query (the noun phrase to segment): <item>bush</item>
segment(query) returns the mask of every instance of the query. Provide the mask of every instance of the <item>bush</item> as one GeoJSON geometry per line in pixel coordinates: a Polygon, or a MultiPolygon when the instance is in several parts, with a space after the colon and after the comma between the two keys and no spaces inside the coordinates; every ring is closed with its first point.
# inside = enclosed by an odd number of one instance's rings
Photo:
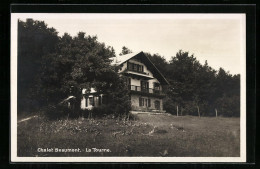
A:
{"type": "Polygon", "coordinates": [[[97,107],[92,107],[94,108],[90,110],[86,109],[83,110],[83,109],[80,110],[79,115],[86,118],[98,117],[102,117],[106,115],[114,114],[114,112],[112,108],[111,109],[111,105],[101,105],[97,107]]]}
{"type": "Polygon", "coordinates": [[[239,117],[240,115],[240,97],[238,96],[226,97],[228,96],[224,96],[222,97],[218,99],[217,98],[216,105],[219,115],[224,116],[233,117],[231,116],[235,117],[239,117]]]}
{"type": "Polygon", "coordinates": [[[176,115],[177,113],[176,109],[176,105],[170,98],[166,98],[163,102],[163,107],[166,111],[168,113],[176,115]]]}
{"type": "Polygon", "coordinates": [[[76,115],[73,115],[71,108],[70,110],[67,106],[61,105],[63,106],[59,105],[50,105],[46,107],[45,107],[43,111],[47,118],[51,119],[49,120],[54,120],[62,118],[68,116],[66,117],[70,116],[68,117],[73,117],[76,115]]]}
{"type": "Polygon", "coordinates": [[[103,117],[104,115],[111,114],[113,113],[110,106],[108,105],[101,105],[97,107],[94,107],[91,111],[91,112],[94,118],[95,117],[103,117]]]}

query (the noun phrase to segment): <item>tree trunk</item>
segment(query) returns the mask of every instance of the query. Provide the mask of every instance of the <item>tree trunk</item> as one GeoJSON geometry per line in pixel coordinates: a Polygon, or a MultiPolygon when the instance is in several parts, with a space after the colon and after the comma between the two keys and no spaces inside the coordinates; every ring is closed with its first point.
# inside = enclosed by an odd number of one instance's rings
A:
{"type": "Polygon", "coordinates": [[[200,113],[199,106],[197,106],[198,114],[199,118],[200,117],[200,113]]]}
{"type": "Polygon", "coordinates": [[[178,104],[177,106],[177,118],[178,116],[178,104]]]}
{"type": "Polygon", "coordinates": [[[216,108],[215,107],[216,118],[218,115],[218,113],[216,108]]]}

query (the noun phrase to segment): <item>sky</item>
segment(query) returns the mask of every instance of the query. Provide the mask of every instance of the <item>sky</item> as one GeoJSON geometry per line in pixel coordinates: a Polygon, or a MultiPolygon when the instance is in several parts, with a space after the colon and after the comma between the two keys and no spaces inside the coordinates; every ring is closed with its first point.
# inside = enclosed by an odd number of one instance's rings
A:
{"type": "Polygon", "coordinates": [[[24,21],[28,18],[45,21],[48,26],[56,29],[60,37],[66,32],[75,37],[79,31],[86,32],[86,35],[97,36],[99,41],[104,43],[108,46],[113,46],[117,55],[121,52],[123,45],[135,52],[139,51],[148,52],[152,54],[158,53],[168,61],[180,50],[187,51],[195,56],[203,65],[206,59],[210,67],[217,70],[221,67],[233,74],[237,74],[241,73],[241,62],[245,56],[245,18],[243,14],[21,14],[18,18],[24,21]]]}

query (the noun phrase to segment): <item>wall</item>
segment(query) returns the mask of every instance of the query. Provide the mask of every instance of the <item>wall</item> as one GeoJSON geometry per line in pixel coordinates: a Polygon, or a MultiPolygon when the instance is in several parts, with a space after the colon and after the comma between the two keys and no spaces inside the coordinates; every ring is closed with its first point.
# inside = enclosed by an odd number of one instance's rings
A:
{"type": "Polygon", "coordinates": [[[140,86],[140,80],[131,78],[131,85],[140,86]]]}
{"type": "MultiPolygon", "coordinates": [[[[134,63],[141,65],[145,66],[144,67],[144,72],[148,73],[150,76],[154,76],[153,75],[151,71],[147,69],[146,65],[134,59],[130,59],[129,62],[134,63]]],[[[159,83],[159,82],[155,77],[154,79],[148,80],[149,84],[149,88],[153,88],[154,86],[154,82],[159,83]]],[[[142,85],[139,83],[141,83],[140,80],[136,79],[131,79],[131,85],[140,86],[142,85]]],[[[127,63],[124,63],[120,72],[125,71],[123,70],[127,69],[127,63]]],[[[160,91],[162,89],[161,85],[160,87],[160,91]]]]}
{"type": "Polygon", "coordinates": [[[117,72],[120,73],[125,70],[127,69],[127,63],[125,63],[127,62],[123,63],[121,69],[117,72]]]}
{"type": "Polygon", "coordinates": [[[145,106],[139,107],[139,99],[140,95],[132,94],[131,97],[131,104],[132,110],[147,111],[155,110],[155,106],[154,101],[156,100],[160,101],[160,109],[162,112],[163,108],[163,104],[162,99],[157,98],[153,97],[140,96],[143,98],[148,99],[148,98],[151,99],[151,107],[147,107],[145,106]]]}
{"type": "Polygon", "coordinates": [[[144,67],[144,72],[148,73],[148,75],[153,76],[152,72],[149,70],[148,70],[146,65],[134,59],[129,59],[131,60],[127,60],[131,63],[133,63],[141,65],[144,67]]]}
{"type": "Polygon", "coordinates": [[[81,101],[81,109],[84,109],[82,110],[86,109],[90,110],[94,107],[88,103],[90,103],[89,98],[95,97],[94,98],[94,103],[95,107],[98,107],[99,105],[99,100],[98,96],[89,95],[85,95],[85,97],[84,95],[81,101]],[[86,105],[86,100],[87,98],[88,106],[86,106],[86,105]]]}

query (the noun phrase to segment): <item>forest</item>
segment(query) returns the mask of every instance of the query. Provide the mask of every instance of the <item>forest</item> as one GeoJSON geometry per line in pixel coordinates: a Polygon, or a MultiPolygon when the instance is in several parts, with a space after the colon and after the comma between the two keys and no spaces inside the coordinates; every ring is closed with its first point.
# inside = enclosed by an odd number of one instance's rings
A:
{"type": "MultiPolygon", "coordinates": [[[[72,94],[76,97],[74,112],[80,112],[80,101],[82,96],[81,92],[83,88],[88,89],[94,87],[98,92],[107,94],[111,98],[109,104],[97,111],[102,111],[106,113],[120,114],[129,112],[130,106],[128,91],[123,78],[117,74],[117,68],[111,65],[110,58],[115,56],[115,49],[111,46],[106,46],[105,43],[99,42],[97,36],[91,36],[84,32],[79,32],[77,36],[73,37],[66,33],[59,37],[56,28],[51,28],[43,21],[39,21],[31,19],[24,21],[18,20],[18,113],[33,112],[43,110],[47,113],[58,114],[56,108],[60,101],[72,94]]],[[[165,89],[166,96],[164,100],[164,108],[167,112],[176,115],[217,116],[240,117],[240,74],[233,75],[221,68],[214,70],[206,61],[203,65],[196,59],[195,55],[180,49],[177,53],[173,55],[169,61],[159,54],[151,54],[145,51],[145,53],[166,78],[170,84],[165,89]]],[[[132,51],[123,45],[121,54],[126,54],[132,51]]]]}

